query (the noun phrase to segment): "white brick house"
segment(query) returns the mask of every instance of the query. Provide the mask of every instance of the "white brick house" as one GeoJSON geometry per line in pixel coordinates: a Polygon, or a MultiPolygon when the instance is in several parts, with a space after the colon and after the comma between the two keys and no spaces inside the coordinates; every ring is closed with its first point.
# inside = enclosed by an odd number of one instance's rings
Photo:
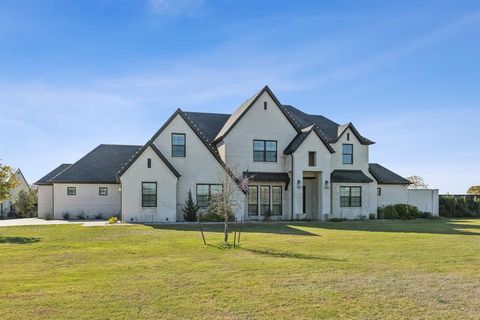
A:
{"type": "Polygon", "coordinates": [[[39,216],[50,214],[59,219],[65,212],[109,215],[121,212],[123,219],[128,222],[162,222],[183,221],[182,209],[189,189],[199,206],[206,208],[209,196],[220,189],[219,170],[226,170],[234,183],[238,185],[237,199],[241,203],[235,215],[246,220],[262,220],[266,214],[275,220],[307,219],[320,220],[335,217],[354,219],[376,213],[378,206],[399,203],[409,203],[410,198],[422,210],[438,215],[438,193],[435,207],[435,192],[410,195],[406,187],[410,182],[380,165],[369,163],[369,148],[374,142],[362,136],[352,123],[340,125],[322,116],[306,114],[292,106],[281,104],[269,88],[265,87],[230,114],[187,112],[178,109],[144,146],[101,145],[72,165],[63,165],[39,180],[39,216]],[[241,185],[248,177],[248,187],[242,189],[241,185]]]}

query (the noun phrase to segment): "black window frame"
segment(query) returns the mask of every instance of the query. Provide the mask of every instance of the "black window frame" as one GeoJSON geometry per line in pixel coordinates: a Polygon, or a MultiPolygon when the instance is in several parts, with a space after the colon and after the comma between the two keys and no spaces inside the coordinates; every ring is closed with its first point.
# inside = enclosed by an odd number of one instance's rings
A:
{"type": "Polygon", "coordinates": [[[108,187],[99,187],[99,196],[108,196],[108,187]],[[103,190],[107,191],[103,194],[102,195],[102,190],[103,190]]]}
{"type": "Polygon", "coordinates": [[[312,167],[316,166],[317,160],[317,155],[316,151],[309,151],[308,154],[308,166],[312,167]],[[313,157],[313,162],[312,159],[312,155],[313,157]]]}
{"type": "MultiPolygon", "coordinates": [[[[195,193],[196,205],[200,208],[207,208],[211,199],[212,195],[211,188],[212,190],[212,186],[221,186],[221,193],[223,193],[223,184],[215,183],[198,183],[196,184],[195,193]],[[203,201],[203,199],[200,203],[199,199],[198,188],[200,186],[208,186],[208,191],[206,204],[204,206],[203,201]]],[[[200,196],[206,196],[202,194],[201,194],[200,196]]]]}
{"type": "Polygon", "coordinates": [[[144,180],[141,184],[142,204],[142,208],[156,208],[158,204],[158,188],[157,182],[145,181],[144,180]],[[144,189],[145,191],[144,185],[147,184],[151,184],[155,185],[154,204],[147,204],[146,206],[146,201],[152,201],[152,199],[146,199],[146,197],[150,198],[154,194],[145,194],[144,189]]]}
{"type": "Polygon", "coordinates": [[[277,162],[278,158],[278,141],[276,140],[270,140],[254,139],[253,142],[253,161],[256,162],[277,162]],[[267,154],[269,153],[273,153],[273,151],[267,151],[267,143],[275,143],[274,160],[268,160],[267,154]],[[259,143],[263,143],[263,150],[256,150],[255,148],[256,142],[259,143]],[[261,159],[256,158],[256,153],[262,155],[261,159]]]}
{"type": "Polygon", "coordinates": [[[381,187],[377,187],[377,196],[381,196],[382,195],[382,191],[381,187]]]}
{"type": "Polygon", "coordinates": [[[76,196],[76,187],[67,187],[67,195],[70,196],[76,196]],[[73,190],[73,193],[69,192],[72,190],[73,190]]]}
{"type": "Polygon", "coordinates": [[[147,168],[151,168],[151,158],[147,158],[147,168]]]}
{"type": "Polygon", "coordinates": [[[247,214],[250,216],[258,216],[259,212],[259,186],[257,185],[249,185],[248,188],[247,207],[247,214]],[[251,203],[250,200],[251,200],[250,196],[251,194],[255,194],[256,198],[256,203],[251,203]],[[252,193],[251,189],[255,189],[254,193],[253,191],[252,193]],[[256,210],[250,210],[254,208],[256,210]]]}
{"type": "Polygon", "coordinates": [[[360,186],[340,186],[340,207],[344,207],[355,208],[362,207],[362,187],[360,186]],[[352,189],[358,189],[359,191],[359,196],[352,196],[352,189]],[[348,188],[348,196],[343,196],[342,193],[342,189],[345,189],[343,188],[348,188]],[[354,200],[356,201],[351,201],[354,200]]]}
{"type": "Polygon", "coordinates": [[[171,136],[171,153],[172,157],[186,157],[186,134],[184,133],[172,133],[171,136]],[[183,136],[183,144],[174,144],[174,136],[183,136]],[[175,154],[175,148],[173,147],[183,147],[183,155],[177,154],[175,154]]]}
{"type": "Polygon", "coordinates": [[[269,185],[260,185],[259,200],[260,211],[260,215],[264,216],[265,215],[271,214],[271,186],[269,185]],[[262,203],[262,189],[264,188],[268,188],[268,203],[262,203]],[[266,205],[267,210],[268,211],[264,212],[264,209],[266,205]]]}
{"type": "Polygon", "coordinates": [[[272,216],[281,216],[283,213],[283,190],[282,186],[277,186],[275,185],[271,187],[271,212],[272,216]],[[276,189],[280,191],[280,202],[279,204],[274,202],[274,190],[276,189]],[[275,206],[279,206],[279,210],[276,210],[275,206]]]}
{"type": "Polygon", "coordinates": [[[342,164],[353,164],[354,159],[353,158],[353,144],[342,144],[342,164]],[[351,153],[346,153],[344,149],[345,146],[351,146],[351,153]],[[350,162],[345,162],[345,156],[350,156],[350,162]]]}

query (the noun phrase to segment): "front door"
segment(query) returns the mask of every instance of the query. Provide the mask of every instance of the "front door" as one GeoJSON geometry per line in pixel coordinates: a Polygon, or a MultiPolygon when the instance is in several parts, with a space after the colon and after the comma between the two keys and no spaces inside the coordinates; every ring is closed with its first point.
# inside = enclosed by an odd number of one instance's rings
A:
{"type": "Polygon", "coordinates": [[[312,219],[316,216],[315,207],[316,209],[317,180],[316,178],[304,177],[303,182],[304,182],[303,187],[302,197],[303,203],[303,212],[306,216],[304,217],[307,219],[312,219]]]}

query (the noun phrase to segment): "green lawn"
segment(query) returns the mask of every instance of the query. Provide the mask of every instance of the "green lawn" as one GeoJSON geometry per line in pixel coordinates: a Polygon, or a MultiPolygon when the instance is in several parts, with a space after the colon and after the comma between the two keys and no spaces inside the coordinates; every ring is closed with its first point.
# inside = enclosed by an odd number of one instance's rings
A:
{"type": "Polygon", "coordinates": [[[117,319],[166,318],[174,319],[189,318],[251,319],[262,318],[288,319],[299,318],[339,318],[386,319],[391,318],[472,319],[480,317],[480,220],[420,220],[411,221],[364,221],[332,223],[251,224],[244,227],[240,249],[222,249],[218,245],[222,237],[221,226],[208,226],[206,235],[209,246],[203,246],[197,226],[184,225],[87,227],[67,225],[0,228],[0,319],[22,319],[113,318],[117,319]]]}

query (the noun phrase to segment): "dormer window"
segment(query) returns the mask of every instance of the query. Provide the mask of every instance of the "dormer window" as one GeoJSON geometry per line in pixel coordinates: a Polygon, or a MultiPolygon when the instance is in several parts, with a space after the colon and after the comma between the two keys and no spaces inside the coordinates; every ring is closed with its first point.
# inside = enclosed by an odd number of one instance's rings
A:
{"type": "Polygon", "coordinates": [[[172,157],[185,157],[186,155],[186,138],[185,134],[181,133],[172,133],[172,157]]]}
{"type": "Polygon", "coordinates": [[[148,158],[147,161],[147,168],[151,168],[151,158],[148,158]]]}
{"type": "Polygon", "coordinates": [[[345,164],[353,164],[353,144],[343,144],[342,149],[342,163],[345,164]]]}

